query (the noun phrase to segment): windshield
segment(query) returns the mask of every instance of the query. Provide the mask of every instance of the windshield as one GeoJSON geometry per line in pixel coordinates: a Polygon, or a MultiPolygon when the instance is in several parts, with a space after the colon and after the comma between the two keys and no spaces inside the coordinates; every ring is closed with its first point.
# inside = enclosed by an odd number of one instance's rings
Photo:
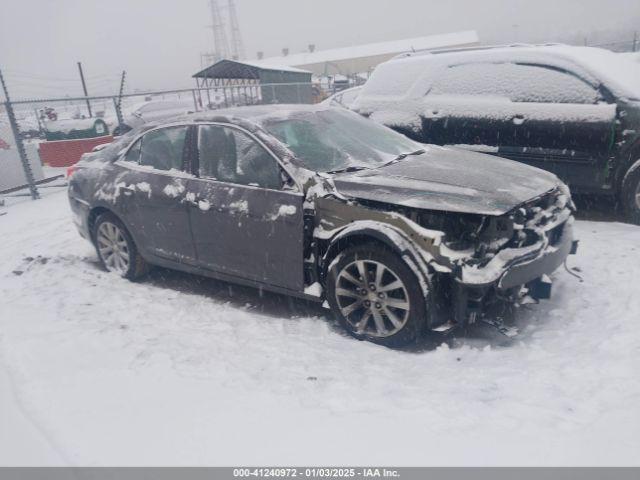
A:
{"type": "Polygon", "coordinates": [[[311,112],[298,112],[287,118],[273,118],[263,122],[263,127],[290,148],[308,169],[321,172],[327,172],[352,168],[375,168],[392,160],[400,154],[414,152],[421,149],[421,145],[386,127],[381,126],[354,113],[344,110],[331,110],[311,112]]]}

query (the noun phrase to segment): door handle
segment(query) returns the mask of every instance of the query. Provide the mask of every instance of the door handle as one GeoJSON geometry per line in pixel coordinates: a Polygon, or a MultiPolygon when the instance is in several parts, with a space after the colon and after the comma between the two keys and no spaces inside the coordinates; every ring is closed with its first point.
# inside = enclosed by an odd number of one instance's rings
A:
{"type": "Polygon", "coordinates": [[[518,125],[522,125],[524,123],[525,119],[525,117],[524,116],[520,114],[515,114],[512,120],[514,124],[518,125]]]}
{"type": "Polygon", "coordinates": [[[135,190],[129,187],[123,186],[119,188],[125,196],[131,196],[134,194],[135,190]]]}

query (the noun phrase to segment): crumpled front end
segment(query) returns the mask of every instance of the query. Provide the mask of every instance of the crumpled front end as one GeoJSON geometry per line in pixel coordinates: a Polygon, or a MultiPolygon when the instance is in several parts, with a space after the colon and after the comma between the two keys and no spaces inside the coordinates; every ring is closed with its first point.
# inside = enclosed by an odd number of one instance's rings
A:
{"type": "Polygon", "coordinates": [[[433,329],[452,323],[463,325],[473,321],[493,300],[500,299],[516,302],[528,298],[548,298],[551,286],[548,276],[559,267],[570,253],[574,253],[578,243],[573,240],[572,228],[574,207],[568,188],[558,182],[552,189],[499,215],[452,212],[412,208],[402,205],[345,197],[333,192],[331,183],[309,202],[309,210],[313,209],[314,226],[309,259],[320,258],[320,272],[326,272],[335,251],[332,247],[354,235],[359,235],[385,243],[411,266],[424,287],[425,297],[430,294],[437,311],[430,319],[429,327],[433,329]]]}
{"type": "Polygon", "coordinates": [[[456,250],[457,245],[444,243],[454,258],[452,272],[454,282],[453,293],[454,321],[459,324],[471,323],[485,307],[488,302],[497,298],[518,301],[524,298],[542,299],[551,297],[551,281],[549,276],[564,262],[568,255],[577,252],[577,242],[573,237],[573,213],[575,209],[567,188],[563,186],[534,199],[499,217],[485,217],[476,237],[474,245],[463,252],[456,250]]]}

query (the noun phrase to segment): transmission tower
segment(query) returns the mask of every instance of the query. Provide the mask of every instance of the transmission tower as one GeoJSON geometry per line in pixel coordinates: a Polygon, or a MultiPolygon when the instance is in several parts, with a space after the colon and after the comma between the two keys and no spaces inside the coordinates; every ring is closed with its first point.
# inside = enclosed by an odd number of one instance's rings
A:
{"type": "Polygon", "coordinates": [[[212,23],[211,27],[213,32],[214,44],[213,54],[215,61],[218,61],[229,57],[229,46],[227,38],[225,23],[221,14],[217,0],[210,0],[212,23]]]}
{"type": "Polygon", "coordinates": [[[233,59],[239,60],[244,58],[244,48],[240,31],[236,9],[235,4],[235,0],[228,0],[228,4],[230,24],[231,41],[232,55],[233,59]]]}

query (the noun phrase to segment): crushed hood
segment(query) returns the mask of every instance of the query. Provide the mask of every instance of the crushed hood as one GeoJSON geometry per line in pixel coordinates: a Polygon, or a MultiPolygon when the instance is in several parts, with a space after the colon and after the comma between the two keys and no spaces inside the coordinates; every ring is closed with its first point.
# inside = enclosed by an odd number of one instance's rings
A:
{"type": "Polygon", "coordinates": [[[429,146],[427,152],[419,156],[411,156],[385,167],[336,175],[333,180],[339,193],[352,198],[382,202],[421,209],[490,215],[500,215],[529,200],[550,191],[561,183],[556,176],[548,172],[516,162],[490,155],[455,149],[429,146]]]}

